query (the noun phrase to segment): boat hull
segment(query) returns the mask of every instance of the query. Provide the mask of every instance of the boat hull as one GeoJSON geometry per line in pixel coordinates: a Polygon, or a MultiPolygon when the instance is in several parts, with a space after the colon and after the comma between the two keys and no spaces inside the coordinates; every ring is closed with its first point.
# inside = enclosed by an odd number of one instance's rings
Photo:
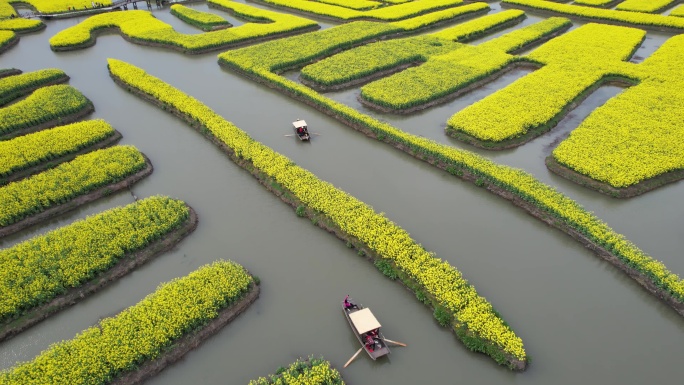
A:
{"type": "MultiPolygon", "coordinates": [[[[346,308],[343,300],[342,302],[342,310],[354,334],[361,345],[371,359],[376,360],[381,357],[390,354],[390,350],[381,331],[374,337],[374,345],[369,349],[365,341],[365,333],[359,333],[351,319],[350,314],[365,308],[361,305],[356,303],[357,308],[346,308]]],[[[350,299],[353,304],[354,302],[350,299]]]]}

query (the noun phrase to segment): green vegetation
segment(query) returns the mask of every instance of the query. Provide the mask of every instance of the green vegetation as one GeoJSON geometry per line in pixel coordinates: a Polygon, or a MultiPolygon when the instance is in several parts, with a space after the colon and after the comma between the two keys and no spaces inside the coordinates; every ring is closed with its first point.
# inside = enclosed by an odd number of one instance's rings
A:
{"type": "Polygon", "coordinates": [[[28,383],[51,384],[90,385],[107,384],[117,377],[134,370],[141,364],[156,359],[172,348],[175,341],[201,328],[217,317],[222,310],[229,308],[243,297],[253,285],[251,278],[242,266],[230,261],[218,261],[200,268],[186,276],[161,285],[152,293],[135,305],[126,309],[114,317],[102,319],[97,326],[86,329],[70,340],[55,343],[33,360],[16,366],[0,373],[0,385],[24,385],[28,383]]]}
{"type": "MultiPolygon", "coordinates": [[[[46,85],[60,83],[68,81],[69,77],[61,70],[57,69],[44,69],[42,70],[6,77],[0,79],[0,106],[4,105],[20,97],[32,92],[37,89],[46,85]]],[[[1,36],[3,31],[0,31],[1,36]]]]}
{"type": "Polygon", "coordinates": [[[166,197],[158,196],[141,200],[126,206],[109,210],[25,241],[9,248],[0,251],[0,264],[4,267],[0,272],[0,289],[4,294],[0,300],[0,323],[16,318],[38,306],[48,302],[55,297],[94,279],[101,273],[112,267],[127,254],[140,250],[177,228],[189,218],[189,209],[184,202],[166,197]]]}

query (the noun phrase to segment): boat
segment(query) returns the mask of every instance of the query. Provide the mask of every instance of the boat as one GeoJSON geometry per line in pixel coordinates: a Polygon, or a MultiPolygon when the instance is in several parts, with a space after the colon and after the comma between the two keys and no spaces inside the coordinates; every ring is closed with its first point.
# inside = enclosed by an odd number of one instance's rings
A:
{"type": "Polygon", "coordinates": [[[292,124],[296,135],[301,141],[309,141],[310,139],[310,135],[308,131],[308,127],[305,121],[300,119],[296,119],[292,124]]]}
{"type": "Polygon", "coordinates": [[[347,296],[342,302],[342,309],[349,324],[360,343],[371,359],[375,360],[383,356],[390,354],[390,350],[384,337],[380,329],[381,325],[368,307],[366,308],[355,302],[347,296]],[[351,305],[350,307],[345,303],[348,301],[351,305]]]}

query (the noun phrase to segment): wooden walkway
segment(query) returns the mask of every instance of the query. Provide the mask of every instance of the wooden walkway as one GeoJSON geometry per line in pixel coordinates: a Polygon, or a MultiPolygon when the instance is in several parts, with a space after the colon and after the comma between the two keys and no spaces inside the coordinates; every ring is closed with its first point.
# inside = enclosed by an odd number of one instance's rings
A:
{"type": "Polygon", "coordinates": [[[138,9],[138,3],[143,3],[146,5],[140,5],[141,9],[146,6],[148,10],[152,10],[153,2],[158,10],[168,4],[190,2],[188,1],[149,0],[114,0],[112,4],[99,7],[69,10],[65,12],[55,13],[29,12],[30,13],[20,14],[20,17],[29,18],[39,18],[47,20],[52,19],[59,19],[93,15],[106,12],[125,10],[127,11],[132,4],[132,9],[138,9]]]}

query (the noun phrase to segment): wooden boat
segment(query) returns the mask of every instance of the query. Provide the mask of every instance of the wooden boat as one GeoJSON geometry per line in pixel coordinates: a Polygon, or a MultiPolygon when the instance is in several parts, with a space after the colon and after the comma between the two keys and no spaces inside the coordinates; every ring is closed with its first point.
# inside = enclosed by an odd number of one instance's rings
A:
{"type": "Polygon", "coordinates": [[[365,308],[361,305],[356,303],[349,297],[349,302],[353,305],[349,308],[343,299],[342,303],[342,309],[349,324],[361,345],[370,357],[374,360],[378,358],[389,354],[390,350],[385,340],[384,336],[380,330],[381,326],[369,308],[365,308]],[[367,342],[372,340],[372,343],[367,342]]]}
{"type": "Polygon", "coordinates": [[[293,122],[293,126],[296,136],[302,141],[309,141],[310,139],[310,135],[308,131],[308,127],[305,121],[300,119],[298,119],[293,122]]]}

